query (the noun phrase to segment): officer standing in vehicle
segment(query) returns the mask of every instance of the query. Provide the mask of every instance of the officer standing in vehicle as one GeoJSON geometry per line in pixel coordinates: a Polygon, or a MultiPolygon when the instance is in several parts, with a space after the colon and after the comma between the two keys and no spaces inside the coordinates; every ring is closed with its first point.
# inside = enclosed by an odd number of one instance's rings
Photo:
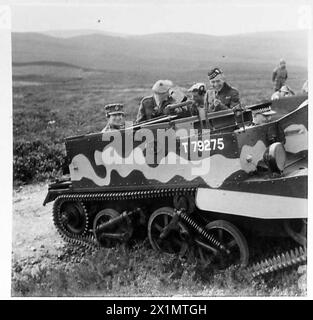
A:
{"type": "Polygon", "coordinates": [[[208,72],[208,76],[210,83],[211,88],[207,92],[204,98],[205,111],[209,112],[213,112],[230,109],[240,104],[239,93],[237,89],[230,86],[225,80],[224,74],[221,69],[216,67],[208,72]]]}
{"type": "Polygon", "coordinates": [[[123,104],[119,104],[115,103],[116,104],[111,104],[105,105],[106,116],[108,120],[107,124],[105,127],[101,132],[105,132],[114,130],[118,130],[124,128],[125,124],[125,114],[123,110],[123,104]]]}
{"type": "Polygon", "coordinates": [[[285,85],[286,81],[288,77],[288,73],[286,67],[286,63],[284,59],[280,59],[279,66],[274,69],[273,72],[272,77],[272,81],[274,86],[274,90],[275,92],[280,90],[283,85],[285,85]]]}
{"type": "Polygon", "coordinates": [[[160,116],[164,114],[164,110],[166,106],[175,102],[171,96],[169,90],[173,85],[172,81],[168,80],[159,80],[153,85],[152,90],[153,94],[150,96],[144,97],[141,102],[139,108],[136,120],[136,124],[137,123],[154,118],[160,116]]]}

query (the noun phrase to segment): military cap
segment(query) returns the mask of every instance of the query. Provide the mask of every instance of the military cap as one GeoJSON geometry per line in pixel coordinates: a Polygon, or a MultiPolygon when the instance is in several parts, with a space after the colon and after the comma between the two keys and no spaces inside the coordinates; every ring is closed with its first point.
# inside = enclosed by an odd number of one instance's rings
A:
{"type": "Polygon", "coordinates": [[[192,85],[188,90],[188,92],[196,92],[194,91],[201,93],[201,92],[205,92],[206,91],[206,87],[204,83],[196,83],[192,85]]]}
{"type": "Polygon", "coordinates": [[[222,70],[220,68],[216,67],[212,69],[208,72],[208,76],[210,80],[214,79],[217,75],[222,74],[222,70]]]}
{"type": "Polygon", "coordinates": [[[153,85],[152,90],[155,93],[160,94],[168,92],[168,91],[173,85],[172,81],[168,80],[159,80],[153,85]]]}
{"type": "Polygon", "coordinates": [[[110,115],[117,114],[124,114],[123,107],[124,107],[123,104],[117,103],[113,103],[115,104],[109,104],[105,105],[106,116],[109,117],[110,115]]]}
{"type": "Polygon", "coordinates": [[[276,111],[275,111],[271,109],[262,113],[263,115],[267,116],[271,115],[276,114],[276,111]]]}

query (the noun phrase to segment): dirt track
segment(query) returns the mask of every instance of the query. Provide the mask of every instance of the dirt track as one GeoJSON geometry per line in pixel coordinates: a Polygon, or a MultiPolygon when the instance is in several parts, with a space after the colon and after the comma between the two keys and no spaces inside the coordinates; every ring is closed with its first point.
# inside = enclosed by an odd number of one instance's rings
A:
{"type": "Polygon", "coordinates": [[[47,192],[47,185],[30,185],[13,192],[13,224],[12,228],[13,256],[13,261],[26,259],[29,258],[37,258],[48,253],[51,255],[57,254],[64,245],[64,244],[53,225],[52,216],[52,203],[47,204],[45,207],[42,205],[47,192]]]}
{"type": "Polygon", "coordinates": [[[13,213],[12,236],[12,296],[21,295],[39,296],[46,295],[59,295],[57,286],[58,281],[67,284],[61,279],[56,280],[51,276],[51,270],[61,270],[66,273],[70,272],[75,264],[81,262],[86,253],[80,249],[70,246],[62,240],[53,223],[52,214],[52,207],[53,203],[49,203],[45,206],[42,205],[48,190],[47,184],[37,184],[22,187],[13,191],[13,213]],[[46,287],[50,280],[53,286],[44,291],[38,291],[38,286],[46,287]],[[45,278],[45,282],[41,281],[45,278]]]}

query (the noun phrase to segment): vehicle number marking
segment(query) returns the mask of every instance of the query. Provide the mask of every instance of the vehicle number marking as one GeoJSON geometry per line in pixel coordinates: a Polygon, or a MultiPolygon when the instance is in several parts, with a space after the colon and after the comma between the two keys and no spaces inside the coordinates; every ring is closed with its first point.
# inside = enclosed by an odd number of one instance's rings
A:
{"type": "MultiPolygon", "coordinates": [[[[191,141],[190,146],[191,146],[191,150],[192,152],[212,151],[217,150],[215,149],[223,150],[225,146],[224,143],[223,138],[218,138],[216,139],[210,139],[195,141],[191,141]]],[[[183,142],[182,144],[186,153],[188,152],[188,142],[183,142]]]]}

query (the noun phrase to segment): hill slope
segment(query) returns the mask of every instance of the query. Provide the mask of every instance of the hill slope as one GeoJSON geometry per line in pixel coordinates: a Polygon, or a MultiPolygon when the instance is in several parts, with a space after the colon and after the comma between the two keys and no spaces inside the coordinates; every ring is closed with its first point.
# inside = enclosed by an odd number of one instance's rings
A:
{"type": "Polygon", "coordinates": [[[121,71],[129,71],[182,70],[206,69],[211,65],[221,64],[219,65],[235,64],[243,69],[248,64],[261,64],[274,66],[281,57],[286,58],[288,65],[307,67],[307,34],[302,31],[294,31],[290,32],[271,32],[241,35],[225,36],[216,36],[182,33],[169,33],[138,36],[132,36],[122,37],[103,34],[88,34],[65,38],[59,38],[37,33],[12,33],[12,48],[13,62],[50,61],[62,62],[86,68],[121,71]]]}

